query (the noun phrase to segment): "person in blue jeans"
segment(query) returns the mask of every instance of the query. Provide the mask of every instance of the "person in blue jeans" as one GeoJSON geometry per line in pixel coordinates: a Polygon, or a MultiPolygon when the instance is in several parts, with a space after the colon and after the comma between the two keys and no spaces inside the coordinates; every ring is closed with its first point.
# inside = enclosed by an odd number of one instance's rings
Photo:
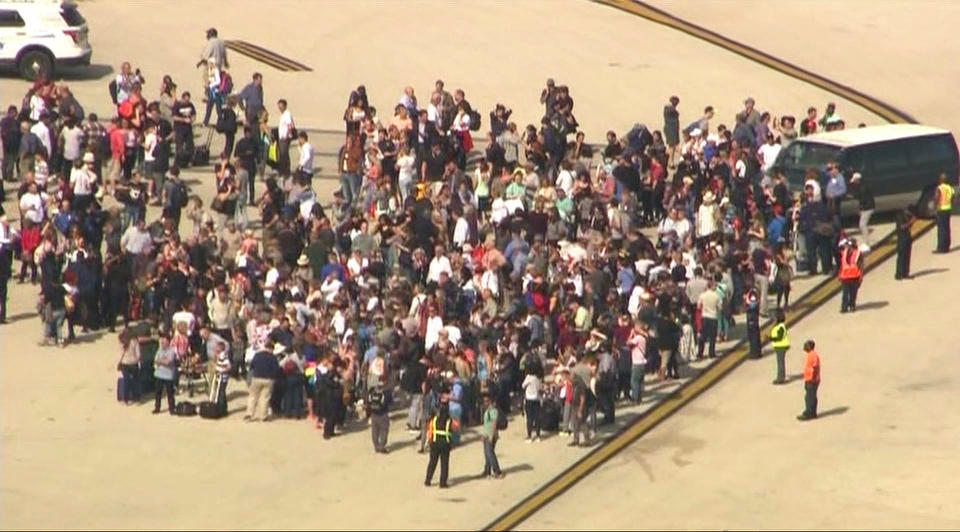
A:
{"type": "Polygon", "coordinates": [[[118,337],[122,353],[118,365],[118,369],[122,376],[121,384],[118,389],[118,401],[122,401],[127,405],[132,404],[139,399],[139,373],[140,355],[139,342],[131,331],[124,329],[118,337]]]}
{"type": "Polygon", "coordinates": [[[484,409],[482,430],[484,459],[483,477],[488,477],[492,475],[494,478],[501,479],[505,476],[501,469],[497,458],[495,449],[499,434],[498,425],[498,418],[501,414],[493,403],[489,394],[483,395],[483,405],[484,409]]]}

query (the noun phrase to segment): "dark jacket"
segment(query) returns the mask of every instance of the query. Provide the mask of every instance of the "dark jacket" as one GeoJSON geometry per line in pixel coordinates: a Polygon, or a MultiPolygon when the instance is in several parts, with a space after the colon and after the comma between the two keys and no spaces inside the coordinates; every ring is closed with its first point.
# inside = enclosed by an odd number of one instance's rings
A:
{"type": "Polygon", "coordinates": [[[281,372],[276,356],[268,351],[259,351],[254,356],[250,364],[250,373],[253,378],[274,379],[278,378],[281,372]]]}

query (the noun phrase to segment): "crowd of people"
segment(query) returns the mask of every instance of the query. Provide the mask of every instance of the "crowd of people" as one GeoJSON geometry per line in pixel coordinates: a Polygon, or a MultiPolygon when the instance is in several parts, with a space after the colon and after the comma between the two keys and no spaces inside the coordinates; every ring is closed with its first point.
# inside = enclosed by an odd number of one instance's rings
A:
{"type": "MultiPolygon", "coordinates": [[[[590,145],[579,126],[570,89],[549,79],[541,94],[542,118],[521,128],[503,103],[483,116],[459,89],[450,94],[439,79],[422,103],[411,86],[404,88],[388,119],[381,119],[362,85],[348,95],[338,169],[340,187],[328,205],[314,191],[313,147],[282,98],[276,104],[278,120],[270,120],[260,73],[237,92],[229,75],[226,49],[213,29],[199,61],[206,114],[199,125],[192,97],[164,75],[156,99],[145,95],[146,77],[125,62],[109,88],[116,111],[105,127],[97,115],[87,114],[67,87],[42,78],[2,120],[3,176],[19,212],[6,213],[0,224],[0,273],[5,317],[7,279],[37,284],[44,344],[67,346],[80,332],[115,328],[122,319],[119,400],[134,403],[143,374],[155,382],[155,414],[165,393],[170,414],[185,383],[206,380],[222,416],[230,380],[247,379],[249,396],[245,419],[306,418],[329,439],[357,416],[372,416],[374,450],[387,452],[385,414],[400,398],[408,407],[407,428],[420,438],[419,451],[440,439],[457,446],[461,427],[482,426],[488,475],[502,475],[494,452],[499,429],[520,409],[530,442],[546,431],[569,432],[572,445],[590,445],[598,426],[614,422],[617,405],[642,402],[645,381],[679,379],[687,362],[716,356],[716,344],[732,337],[734,320],[744,312],[752,355],[760,356],[760,319],[788,306],[795,269],[831,274],[841,267],[838,197],[855,188],[867,206],[870,192],[835,164],[811,169],[803,194],[794,195],[773,166],[780,149],[799,136],[845,127],[832,103],[820,119],[812,107],[802,121],[761,111],[750,97],[728,127],[715,118],[712,107],[681,128],[678,97],[669,98],[659,131],[639,123],[623,135],[609,131],[606,144],[590,145]],[[194,141],[217,132],[225,145],[214,165],[214,198],[208,205],[180,179],[184,168],[205,164],[194,141]],[[159,342],[152,360],[142,355],[145,340],[159,342]],[[150,332],[136,337],[133,322],[148,323],[150,332]],[[159,206],[160,215],[150,221],[147,206],[159,206]],[[247,216],[247,207],[259,209],[259,223],[247,216]],[[486,140],[473,146],[479,130],[486,140]]],[[[439,444],[428,474],[447,461],[439,444]]]]}

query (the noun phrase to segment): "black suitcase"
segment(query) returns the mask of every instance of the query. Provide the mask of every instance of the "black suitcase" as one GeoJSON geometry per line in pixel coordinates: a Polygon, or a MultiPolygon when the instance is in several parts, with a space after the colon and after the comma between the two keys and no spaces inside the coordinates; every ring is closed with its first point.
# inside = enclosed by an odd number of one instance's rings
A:
{"type": "Polygon", "coordinates": [[[208,419],[219,419],[223,417],[225,413],[222,408],[220,408],[218,404],[210,401],[204,401],[199,404],[199,414],[201,418],[208,419]]]}
{"type": "Polygon", "coordinates": [[[192,166],[196,167],[199,166],[206,166],[210,164],[210,147],[213,131],[211,128],[208,132],[206,141],[204,145],[195,146],[192,159],[192,166]]]}
{"type": "Polygon", "coordinates": [[[541,410],[541,429],[547,431],[557,431],[559,428],[561,417],[561,412],[560,403],[551,399],[543,402],[541,410]]]}
{"type": "Polygon", "coordinates": [[[176,404],[174,410],[175,415],[188,417],[196,415],[196,406],[191,402],[187,401],[183,401],[176,404]]]}

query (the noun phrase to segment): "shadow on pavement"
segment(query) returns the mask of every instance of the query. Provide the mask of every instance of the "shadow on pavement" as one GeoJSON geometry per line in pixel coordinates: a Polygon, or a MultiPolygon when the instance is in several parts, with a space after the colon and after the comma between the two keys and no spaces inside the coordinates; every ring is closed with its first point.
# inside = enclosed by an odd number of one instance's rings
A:
{"type": "Polygon", "coordinates": [[[857,305],[856,311],[859,312],[865,310],[870,310],[883,308],[889,305],[889,301],[873,301],[862,304],[857,305]]]}
{"type": "Polygon", "coordinates": [[[915,273],[911,275],[912,278],[925,277],[923,276],[932,275],[949,271],[949,268],[929,268],[931,269],[926,269],[915,273]]]}
{"type": "MultiPolygon", "coordinates": [[[[522,463],[509,466],[501,469],[502,472],[509,477],[511,474],[526,471],[533,471],[533,466],[527,463],[522,463]]],[[[467,483],[471,481],[485,480],[482,475],[463,475],[455,477],[449,479],[449,485],[453,486],[467,483]]]]}
{"type": "Polygon", "coordinates": [[[820,418],[845,414],[850,408],[846,406],[838,407],[834,408],[824,411],[820,412],[817,417],[820,418]]]}
{"type": "Polygon", "coordinates": [[[38,316],[37,312],[26,312],[22,313],[16,314],[7,317],[7,322],[11,323],[29,318],[38,316]]]}

